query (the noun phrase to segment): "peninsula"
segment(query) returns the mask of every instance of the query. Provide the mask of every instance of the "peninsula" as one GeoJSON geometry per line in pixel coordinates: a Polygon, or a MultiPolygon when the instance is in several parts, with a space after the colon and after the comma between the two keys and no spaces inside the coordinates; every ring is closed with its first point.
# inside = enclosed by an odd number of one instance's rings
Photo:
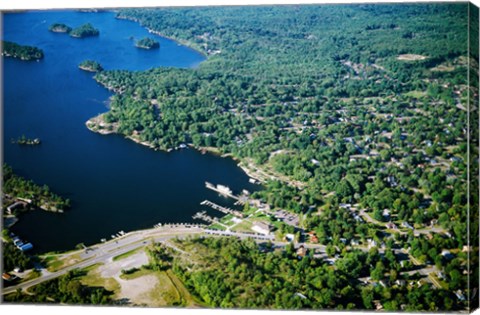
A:
{"type": "Polygon", "coordinates": [[[2,56],[16,58],[27,61],[34,60],[38,60],[43,58],[44,54],[42,50],[36,47],[30,46],[26,46],[20,45],[16,43],[7,41],[2,41],[2,56]]]}
{"type": "Polygon", "coordinates": [[[49,187],[45,185],[41,186],[14,173],[12,168],[9,165],[3,164],[3,199],[2,203],[5,208],[5,214],[12,215],[17,215],[24,211],[31,210],[39,208],[46,211],[57,212],[61,212],[70,207],[70,199],[65,199],[50,191],[49,187]]]}

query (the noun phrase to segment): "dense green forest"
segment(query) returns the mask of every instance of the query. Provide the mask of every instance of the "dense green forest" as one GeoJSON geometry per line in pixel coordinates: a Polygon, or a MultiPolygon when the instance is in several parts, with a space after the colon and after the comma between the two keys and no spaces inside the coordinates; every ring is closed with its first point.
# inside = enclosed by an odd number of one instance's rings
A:
{"type": "MultiPolygon", "coordinates": [[[[439,4],[383,4],[185,8],[119,10],[118,18],[131,19],[154,31],[182,42],[204,53],[209,58],[196,69],[161,68],[141,72],[119,71],[104,71],[96,75],[96,80],[115,92],[109,111],[101,117],[111,130],[150,143],[153,147],[166,150],[187,142],[196,147],[215,147],[222,153],[232,155],[254,174],[266,173],[277,180],[264,179],[264,190],[253,194],[276,209],[285,209],[306,215],[302,229],[316,231],[322,245],[345,247],[343,240],[357,239],[364,245],[370,239],[404,249],[421,263],[435,267],[442,272],[450,293],[467,287],[469,272],[478,280],[478,266],[470,270],[466,266],[469,250],[478,253],[478,246],[469,249],[468,228],[471,235],[478,235],[478,225],[468,225],[469,207],[478,203],[478,196],[468,196],[468,134],[467,125],[469,86],[478,86],[478,75],[467,81],[469,67],[478,70],[478,50],[468,51],[468,3],[439,4]],[[353,208],[363,210],[372,222],[359,222],[352,217],[353,208]],[[446,249],[453,257],[443,255],[446,249]]],[[[431,292],[436,304],[445,309],[457,306],[458,299],[438,289],[431,292]]],[[[429,310],[428,304],[416,303],[413,297],[406,304],[429,310]]],[[[195,290],[201,290],[211,280],[204,278],[195,285],[195,290]]],[[[227,300],[225,305],[245,306],[243,300],[227,300]]],[[[479,265],[477,253],[470,262],[479,265]]],[[[357,301],[350,301],[358,307],[365,307],[357,301]]],[[[334,307],[324,304],[314,304],[318,307],[334,307]]],[[[473,153],[478,154],[477,143],[473,153]]]]}
{"type": "Polygon", "coordinates": [[[2,41],[2,56],[17,58],[24,60],[38,60],[43,58],[44,54],[42,50],[36,47],[19,45],[19,44],[7,41],[2,41]]]}
{"type": "Polygon", "coordinates": [[[150,49],[159,48],[160,46],[159,42],[151,38],[147,37],[139,40],[135,42],[136,47],[142,48],[145,49],[150,49]]]}
{"type": "Polygon", "coordinates": [[[172,268],[175,273],[191,291],[209,305],[214,307],[229,308],[236,307],[245,308],[294,309],[375,309],[378,303],[382,304],[385,310],[392,311],[400,310],[411,311],[427,310],[429,311],[458,309],[454,294],[445,290],[431,290],[428,286],[412,287],[403,283],[417,283],[418,275],[402,276],[395,270],[400,268],[393,254],[380,255],[375,248],[366,253],[355,249],[346,253],[331,266],[316,258],[314,252],[310,251],[304,258],[298,258],[292,243],[284,250],[274,250],[272,244],[265,244],[260,248],[252,239],[241,241],[235,238],[195,238],[186,240],[177,240],[176,245],[189,251],[188,264],[183,258],[168,252],[165,247],[156,247],[153,258],[160,268],[172,268]],[[370,275],[375,280],[390,284],[389,286],[365,284],[361,279],[370,275]],[[384,276],[383,272],[388,272],[389,276],[384,276]]]}
{"type": "Polygon", "coordinates": [[[88,23],[85,24],[71,30],[69,33],[70,36],[78,38],[82,38],[86,37],[97,36],[100,34],[99,30],[95,28],[92,24],[88,23]]]}
{"type": "MultiPolygon", "coordinates": [[[[50,191],[49,187],[46,185],[41,186],[14,173],[11,167],[5,164],[4,164],[2,169],[3,179],[2,191],[4,195],[3,206],[6,207],[20,199],[30,201],[22,209],[28,210],[29,209],[41,208],[50,211],[58,211],[66,209],[70,207],[70,199],[65,199],[50,191]]],[[[19,212],[18,207],[14,209],[14,214],[19,212]]]]}
{"type": "Polygon", "coordinates": [[[17,248],[12,242],[2,242],[2,247],[3,271],[10,271],[15,269],[13,268],[19,267],[23,270],[25,270],[33,267],[33,258],[29,256],[22,251],[17,248]]]}

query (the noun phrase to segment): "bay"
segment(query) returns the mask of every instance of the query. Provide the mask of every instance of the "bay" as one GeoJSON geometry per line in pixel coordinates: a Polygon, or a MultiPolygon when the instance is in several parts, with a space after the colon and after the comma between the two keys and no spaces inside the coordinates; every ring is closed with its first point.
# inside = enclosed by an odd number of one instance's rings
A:
{"type": "MultiPolygon", "coordinates": [[[[89,131],[84,125],[88,119],[108,110],[107,101],[112,94],[94,81],[91,73],[78,70],[78,64],[87,58],[97,61],[106,69],[144,70],[156,67],[196,68],[204,59],[201,54],[175,42],[152,34],[134,22],[115,19],[115,12],[88,13],[71,11],[32,11],[4,14],[3,39],[25,45],[32,45],[43,49],[46,58],[38,62],[27,62],[4,57],[3,98],[3,160],[12,166],[15,172],[40,184],[46,184],[56,193],[72,200],[72,208],[61,215],[37,210],[22,215],[19,222],[11,228],[13,232],[33,243],[36,252],[56,251],[71,249],[78,243],[92,244],[121,230],[128,231],[151,227],[156,223],[193,222],[192,215],[202,209],[199,203],[206,199],[231,207],[233,202],[205,188],[205,181],[227,185],[237,192],[243,189],[253,191],[259,188],[249,183],[247,175],[231,160],[189,149],[169,153],[154,151],[117,135],[103,136],[89,131]],[[80,39],[47,30],[52,23],[64,23],[74,28],[88,22],[100,30],[100,36],[80,39]],[[145,50],[134,47],[134,41],[147,36],[155,37],[160,43],[160,50],[145,50]],[[19,146],[9,141],[22,135],[43,140],[40,146],[19,146]]],[[[210,215],[219,216],[213,210],[209,210],[210,215]]]]}

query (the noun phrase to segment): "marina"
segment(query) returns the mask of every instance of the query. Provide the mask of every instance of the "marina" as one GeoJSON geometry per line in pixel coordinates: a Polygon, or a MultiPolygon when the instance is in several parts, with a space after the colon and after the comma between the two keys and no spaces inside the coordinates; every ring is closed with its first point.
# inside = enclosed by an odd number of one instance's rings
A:
{"type": "Polygon", "coordinates": [[[18,249],[23,252],[33,249],[33,245],[29,242],[24,241],[19,237],[12,234],[12,240],[17,249],[18,249]]]}
{"type": "Polygon", "coordinates": [[[206,211],[201,211],[192,216],[193,219],[198,219],[203,220],[209,223],[214,223],[218,221],[218,218],[214,218],[206,214],[206,211]]]}
{"type": "Polygon", "coordinates": [[[205,200],[200,203],[200,204],[204,206],[208,206],[215,210],[217,210],[225,214],[231,214],[237,217],[242,218],[244,217],[244,214],[242,212],[229,208],[221,206],[215,203],[208,200],[205,200]]]}
{"type": "MultiPolygon", "coordinates": [[[[113,93],[97,83],[90,73],[79,70],[78,65],[86,59],[98,61],[105,70],[119,69],[137,71],[158,67],[193,68],[206,59],[202,55],[173,41],[158,37],[162,49],[154,51],[138,50],[126,37],[142,38],[148,35],[148,31],[135,23],[116,19],[114,11],[99,14],[62,11],[12,13],[4,16],[4,40],[28,44],[43,48],[46,57],[39,63],[28,63],[12,58],[4,59],[4,162],[30,180],[47,186],[57,194],[71,200],[72,208],[62,214],[43,211],[22,211],[22,218],[8,229],[33,243],[32,253],[67,250],[80,243],[93,244],[102,239],[109,240],[121,230],[129,231],[148,228],[158,223],[178,222],[193,223],[192,215],[199,211],[199,202],[207,199],[227,207],[235,208],[236,199],[205,188],[205,181],[222,184],[232,190],[231,195],[240,195],[243,188],[253,192],[262,188],[249,182],[249,178],[233,159],[188,149],[190,143],[178,143],[178,149],[171,152],[156,151],[114,134],[106,136],[91,132],[85,125],[86,121],[108,110],[107,101],[113,93]],[[101,30],[101,37],[78,40],[50,32],[47,26],[60,21],[69,21],[73,26],[90,22],[101,30]],[[35,146],[24,146],[12,143],[11,139],[19,139],[23,134],[30,139],[38,138],[42,144],[35,146]],[[43,80],[49,78],[68,77],[68,80],[43,80]]],[[[30,206],[21,202],[11,208],[12,215],[30,206]]],[[[10,205],[22,200],[12,198],[10,205]]]]}

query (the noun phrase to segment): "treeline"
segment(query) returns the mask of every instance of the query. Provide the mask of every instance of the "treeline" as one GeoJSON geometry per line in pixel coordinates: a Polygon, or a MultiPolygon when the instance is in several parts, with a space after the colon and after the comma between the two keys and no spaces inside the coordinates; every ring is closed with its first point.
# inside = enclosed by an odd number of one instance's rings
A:
{"type": "Polygon", "coordinates": [[[16,248],[13,242],[2,242],[2,250],[3,268],[3,272],[13,271],[12,270],[18,267],[24,270],[28,269],[33,267],[33,259],[22,251],[16,248]]]}
{"type": "Polygon", "coordinates": [[[85,274],[83,271],[78,270],[68,271],[66,275],[41,283],[29,289],[29,294],[21,292],[21,291],[4,296],[4,302],[13,302],[43,304],[60,304],[82,305],[103,305],[112,303],[111,297],[113,293],[102,287],[91,287],[83,285],[80,281],[80,277],[85,274]]]}
{"type": "Polygon", "coordinates": [[[38,60],[43,58],[44,56],[43,50],[36,47],[20,45],[16,43],[7,41],[2,41],[2,55],[9,57],[17,58],[28,61],[33,60],[38,60]]]}

